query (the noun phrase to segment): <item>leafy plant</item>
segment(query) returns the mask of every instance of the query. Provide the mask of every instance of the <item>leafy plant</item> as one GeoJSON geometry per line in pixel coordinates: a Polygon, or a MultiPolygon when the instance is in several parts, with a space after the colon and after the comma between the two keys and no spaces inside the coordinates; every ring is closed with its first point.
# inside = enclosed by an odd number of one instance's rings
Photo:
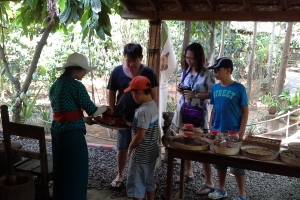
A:
{"type": "Polygon", "coordinates": [[[261,99],[262,103],[266,104],[268,109],[273,108],[279,109],[281,106],[280,102],[278,101],[274,95],[270,92],[268,94],[264,95],[263,95],[261,99]]]}
{"type": "Polygon", "coordinates": [[[168,98],[166,111],[169,112],[174,112],[175,108],[176,110],[177,103],[174,97],[173,97],[169,95],[168,94],[168,98]]]}
{"type": "Polygon", "coordinates": [[[33,112],[36,107],[36,101],[42,88],[42,86],[38,91],[33,100],[31,102],[30,100],[26,95],[22,101],[23,101],[23,107],[22,105],[20,116],[25,120],[29,118],[33,115],[33,112]]]}
{"type": "Polygon", "coordinates": [[[284,89],[280,95],[279,94],[279,99],[282,100],[289,100],[291,98],[290,95],[290,89],[286,88],[284,88],[284,89]]]}

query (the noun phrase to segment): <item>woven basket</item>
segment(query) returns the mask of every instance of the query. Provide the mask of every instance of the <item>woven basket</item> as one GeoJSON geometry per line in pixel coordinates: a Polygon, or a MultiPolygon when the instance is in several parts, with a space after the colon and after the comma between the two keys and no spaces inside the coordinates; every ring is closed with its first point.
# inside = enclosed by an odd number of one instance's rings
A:
{"type": "Polygon", "coordinates": [[[284,150],[280,152],[280,159],[284,162],[295,166],[299,166],[300,168],[300,160],[295,158],[296,157],[292,157],[291,155],[291,157],[286,155],[287,153],[288,155],[290,151],[288,150],[284,150]]]}
{"type": "Polygon", "coordinates": [[[243,156],[253,159],[260,160],[274,160],[278,158],[281,140],[277,140],[273,139],[258,137],[250,136],[246,136],[248,137],[244,140],[243,141],[243,145],[241,148],[241,152],[243,156]],[[269,155],[263,155],[253,154],[246,151],[244,150],[248,148],[261,148],[266,149],[273,152],[275,154],[269,155]]]}
{"type": "Polygon", "coordinates": [[[300,156],[300,142],[290,142],[288,145],[288,150],[292,151],[294,155],[298,156],[299,158],[300,156]]]}
{"type": "Polygon", "coordinates": [[[243,140],[243,146],[245,145],[249,145],[260,146],[265,147],[265,148],[274,150],[279,151],[280,149],[281,140],[272,139],[259,137],[251,136],[247,136],[245,140],[243,140]]]}

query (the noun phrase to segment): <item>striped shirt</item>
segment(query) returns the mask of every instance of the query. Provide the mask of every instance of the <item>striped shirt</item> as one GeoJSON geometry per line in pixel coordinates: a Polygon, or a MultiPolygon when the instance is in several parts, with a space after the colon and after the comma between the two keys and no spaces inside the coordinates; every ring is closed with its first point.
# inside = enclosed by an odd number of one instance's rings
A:
{"type": "Polygon", "coordinates": [[[136,110],[133,122],[132,135],[132,139],[137,133],[138,128],[147,129],[144,139],[133,149],[132,154],[132,159],[134,159],[137,163],[146,164],[156,160],[158,158],[159,154],[158,143],[157,145],[158,137],[158,124],[159,126],[158,119],[159,119],[158,110],[156,103],[153,100],[151,101],[143,104],[136,110]]]}

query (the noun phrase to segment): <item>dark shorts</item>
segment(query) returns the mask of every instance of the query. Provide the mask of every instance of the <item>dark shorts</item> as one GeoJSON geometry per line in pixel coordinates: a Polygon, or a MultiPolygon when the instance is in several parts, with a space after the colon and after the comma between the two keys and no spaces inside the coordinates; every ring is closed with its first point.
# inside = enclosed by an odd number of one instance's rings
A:
{"type": "MultiPolygon", "coordinates": [[[[240,176],[245,175],[245,171],[246,170],[237,168],[229,167],[231,173],[236,176],[240,176]]],[[[213,165],[215,169],[220,170],[227,170],[228,167],[227,166],[219,165],[213,165]]]]}
{"type": "Polygon", "coordinates": [[[129,145],[132,139],[131,134],[132,128],[127,128],[129,129],[122,130],[118,130],[117,133],[117,142],[116,146],[118,151],[127,151],[129,147],[129,145]]]}

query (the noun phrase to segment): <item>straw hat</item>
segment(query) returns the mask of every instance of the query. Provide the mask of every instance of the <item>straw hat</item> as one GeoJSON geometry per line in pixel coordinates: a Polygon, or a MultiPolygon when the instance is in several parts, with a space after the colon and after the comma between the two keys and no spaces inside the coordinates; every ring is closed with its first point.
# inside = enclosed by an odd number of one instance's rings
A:
{"type": "Polygon", "coordinates": [[[60,70],[67,68],[68,67],[75,66],[82,67],[82,68],[87,70],[88,72],[93,70],[97,67],[89,67],[87,59],[84,55],[80,54],[75,52],[75,53],[70,54],[68,57],[66,62],[63,67],[58,67],[55,69],[60,70]]]}

